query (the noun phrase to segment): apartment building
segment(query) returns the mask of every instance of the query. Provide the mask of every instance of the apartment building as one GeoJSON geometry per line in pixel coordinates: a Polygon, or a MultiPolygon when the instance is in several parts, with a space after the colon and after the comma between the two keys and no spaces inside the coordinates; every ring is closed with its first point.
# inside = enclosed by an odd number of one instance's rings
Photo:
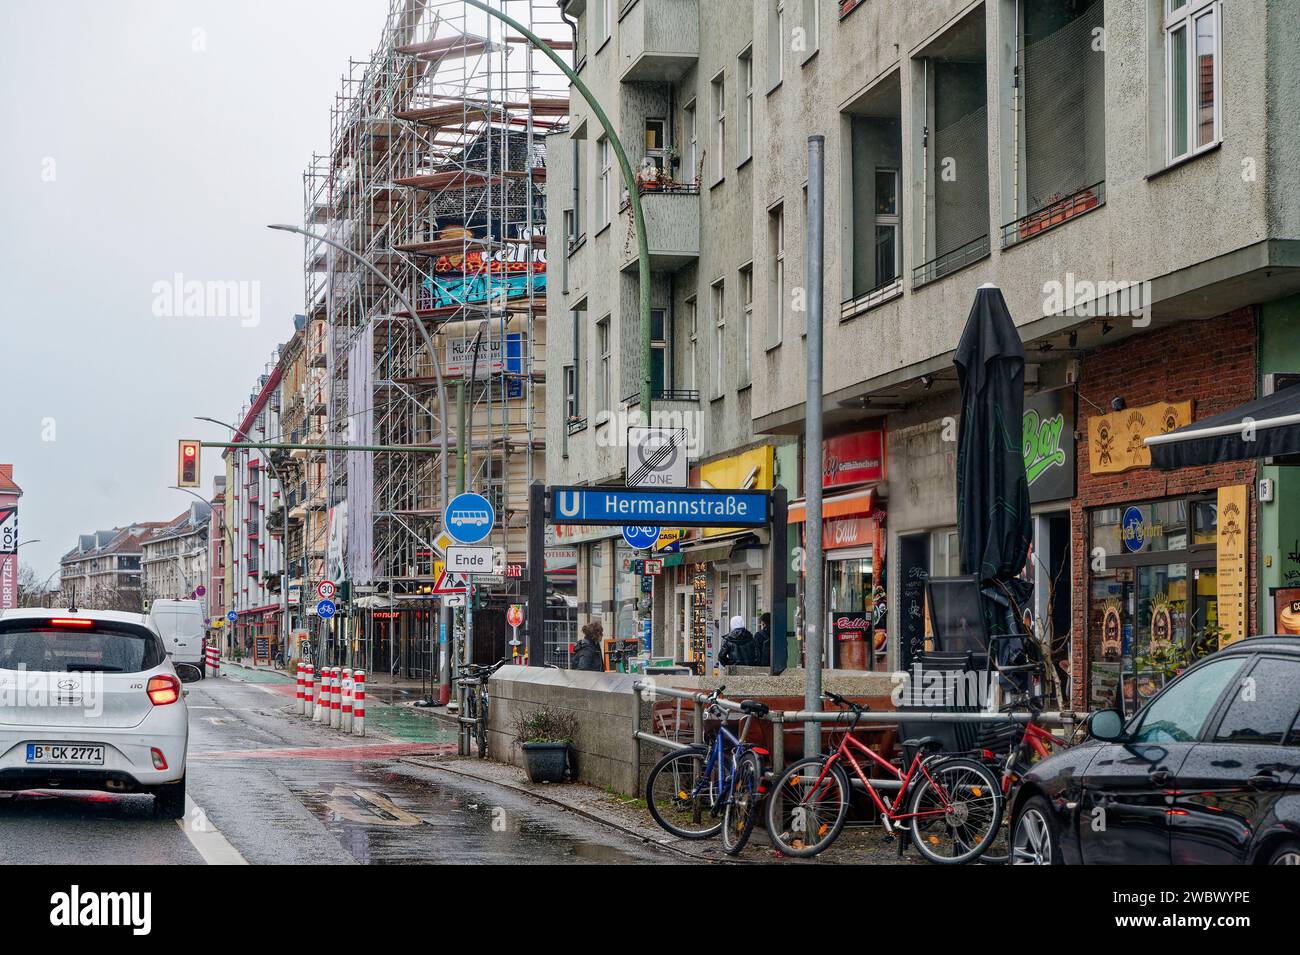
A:
{"type": "Polygon", "coordinates": [[[199,587],[205,594],[210,584],[208,544],[211,507],[203,501],[194,501],[185,511],[163,524],[141,540],[141,590],[144,601],[149,602],[159,599],[199,599],[199,587]]]}
{"type": "MultiPolygon", "coordinates": [[[[1076,705],[1134,691],[1134,660],[1156,632],[1273,628],[1270,592],[1289,581],[1278,541],[1295,527],[1295,493],[1259,501],[1257,478],[1289,476],[1254,461],[1154,472],[1141,439],[1240,406],[1298,369],[1295,243],[1300,234],[1300,154],[1291,85],[1300,8],[1278,0],[936,0],[932,3],[856,0],[569,0],[562,9],[576,24],[579,73],[609,112],[633,163],[665,171],[641,187],[652,253],[655,410],[685,410],[700,427],[691,481],[779,482],[791,492],[792,549],[800,546],[805,380],[807,139],[825,136],[824,381],[824,471],[828,666],[896,668],[924,638],[924,579],[956,572],[956,376],[951,357],[978,286],[1001,287],[1028,352],[1026,407],[1035,521],[1036,612],[1053,626],[1076,705]],[[1244,553],[1229,561],[1216,548],[1223,514],[1241,514],[1250,530],[1244,553]]],[[[640,365],[635,259],[618,171],[599,125],[575,95],[570,129],[548,137],[550,259],[562,278],[550,286],[551,365],[563,370],[564,389],[550,396],[550,483],[622,482],[621,415],[635,406],[640,365]]],[[[681,568],[654,583],[653,653],[700,662],[733,612],[753,623],[775,571],[800,595],[803,575],[764,562],[762,536],[714,534],[679,541],[681,568]]],[[[579,541],[578,609],[636,628],[640,591],[621,544],[558,527],[556,540],[579,541]]],[[[785,623],[792,661],[799,659],[797,598],[785,623]]]]}
{"type": "Polygon", "coordinates": [[[209,564],[206,571],[207,583],[206,603],[209,628],[217,631],[225,628],[226,600],[226,563],[231,552],[231,532],[225,518],[225,474],[213,476],[212,493],[208,500],[210,513],[208,531],[209,564]]]}
{"type": "Polygon", "coordinates": [[[60,564],[60,601],[88,608],[143,612],[142,574],[143,541],[168,522],[139,522],[125,526],[78,535],[78,543],[61,557],[60,564]]]}

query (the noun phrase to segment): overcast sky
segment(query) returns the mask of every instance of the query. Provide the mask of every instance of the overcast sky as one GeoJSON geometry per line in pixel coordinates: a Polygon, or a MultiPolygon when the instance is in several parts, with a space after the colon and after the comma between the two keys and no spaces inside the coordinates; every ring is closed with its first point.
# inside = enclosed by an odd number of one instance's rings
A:
{"type": "MultiPolygon", "coordinates": [[[[12,462],[25,493],[20,506],[21,538],[40,538],[20,553],[44,578],[83,531],[175,516],[193,499],[173,489],[177,438],[224,438],[226,434],[191,417],[235,418],[275,345],[290,335],[292,314],[303,311],[301,240],[263,228],[267,222],[302,223],[302,174],[313,152],[328,149],[329,113],[349,57],[364,59],[382,31],[388,0],[59,0],[3,0],[0,7],[0,239],[3,405],[0,409],[0,462],[12,462]],[[257,325],[238,317],[160,317],[156,282],[174,283],[177,272],[188,282],[242,282],[246,305],[256,288],[260,313],[257,325]]],[[[202,462],[205,494],[220,463],[219,452],[209,451],[202,462]]]]}

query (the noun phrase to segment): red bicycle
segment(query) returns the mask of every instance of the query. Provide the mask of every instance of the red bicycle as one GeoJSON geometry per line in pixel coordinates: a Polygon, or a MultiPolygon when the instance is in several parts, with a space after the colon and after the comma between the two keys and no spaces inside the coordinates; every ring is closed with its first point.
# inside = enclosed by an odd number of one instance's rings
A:
{"type": "Polygon", "coordinates": [[[841,833],[853,792],[843,764],[850,766],[877,809],[886,832],[898,836],[908,829],[920,854],[933,863],[962,864],[976,860],[993,841],[999,830],[1003,808],[1002,790],[993,771],[977,760],[936,753],[940,743],[929,736],[903,742],[904,752],[912,754],[905,771],[872,751],[852,735],[865,708],[831,692],[823,696],[834,705],[853,711],[854,717],[831,756],[806,758],[789,767],[768,796],[766,822],[770,840],[783,853],[797,857],[813,857],[828,848],[841,833]],[[872,781],[855,756],[855,752],[892,778],[872,781]],[[889,803],[877,792],[877,785],[898,790],[896,797],[889,803]]]}

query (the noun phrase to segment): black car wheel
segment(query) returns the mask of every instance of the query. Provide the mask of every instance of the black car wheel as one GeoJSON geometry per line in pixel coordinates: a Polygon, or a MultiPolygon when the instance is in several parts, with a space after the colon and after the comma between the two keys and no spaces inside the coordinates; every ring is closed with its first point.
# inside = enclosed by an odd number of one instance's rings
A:
{"type": "Polygon", "coordinates": [[[1288,842],[1278,847],[1270,857],[1269,865],[1300,865],[1300,844],[1288,842]]]}
{"type": "Polygon", "coordinates": [[[1016,817],[1011,837],[1010,860],[1012,865],[1062,865],[1058,835],[1047,800],[1040,796],[1035,796],[1027,800],[1016,817]]]}

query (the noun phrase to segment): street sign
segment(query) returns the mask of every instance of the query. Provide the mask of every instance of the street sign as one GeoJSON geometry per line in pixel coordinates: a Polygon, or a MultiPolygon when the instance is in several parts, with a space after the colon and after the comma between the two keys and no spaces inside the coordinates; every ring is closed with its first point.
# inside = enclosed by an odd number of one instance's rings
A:
{"type": "Polygon", "coordinates": [[[631,547],[638,550],[652,548],[659,539],[660,528],[656,526],[629,525],[623,527],[622,534],[624,541],[631,547]]]}
{"type": "Polygon", "coordinates": [[[236,622],[238,616],[236,611],[231,610],[226,614],[226,618],[230,623],[236,622]]]}
{"type": "Polygon", "coordinates": [[[651,576],[657,576],[662,574],[663,568],[663,560],[659,559],[646,559],[644,566],[644,574],[651,576]]]}
{"type": "Polygon", "coordinates": [[[437,578],[430,593],[441,596],[450,595],[462,595],[467,592],[468,586],[464,577],[458,574],[450,574],[444,570],[437,578]]]}
{"type": "Polygon", "coordinates": [[[495,520],[494,510],[490,502],[484,496],[474,493],[463,493],[458,495],[448,504],[444,518],[445,530],[458,542],[464,544],[475,544],[485,539],[491,531],[495,520]]]}
{"type": "Polygon", "coordinates": [[[324,619],[329,619],[336,613],[336,606],[333,601],[327,599],[323,599],[317,603],[316,609],[317,615],[324,619]]]}
{"type": "Polygon", "coordinates": [[[317,591],[318,596],[323,600],[332,600],[337,591],[335,583],[330,580],[323,580],[318,584],[317,591]]]}
{"type": "Polygon", "coordinates": [[[582,486],[578,487],[553,487],[549,489],[550,520],[559,524],[622,525],[646,519],[673,526],[758,527],[769,522],[769,494],[764,491],[713,489],[709,488],[644,490],[621,487],[582,486]]]}
{"type": "Polygon", "coordinates": [[[444,607],[455,608],[464,607],[466,603],[466,596],[463,592],[459,594],[449,594],[444,597],[443,602],[444,607]]]}
{"type": "Polygon", "coordinates": [[[493,564],[494,550],[493,546],[453,546],[448,549],[446,566],[452,573],[472,575],[481,574],[492,574],[494,570],[493,564]]]}
{"type": "Polygon", "coordinates": [[[206,595],[206,586],[199,584],[195,589],[195,594],[200,598],[206,595]]]}
{"type": "Polygon", "coordinates": [[[626,484],[630,487],[655,487],[686,488],[688,481],[687,453],[686,449],[687,431],[683,428],[630,426],[627,433],[626,484]]]}

